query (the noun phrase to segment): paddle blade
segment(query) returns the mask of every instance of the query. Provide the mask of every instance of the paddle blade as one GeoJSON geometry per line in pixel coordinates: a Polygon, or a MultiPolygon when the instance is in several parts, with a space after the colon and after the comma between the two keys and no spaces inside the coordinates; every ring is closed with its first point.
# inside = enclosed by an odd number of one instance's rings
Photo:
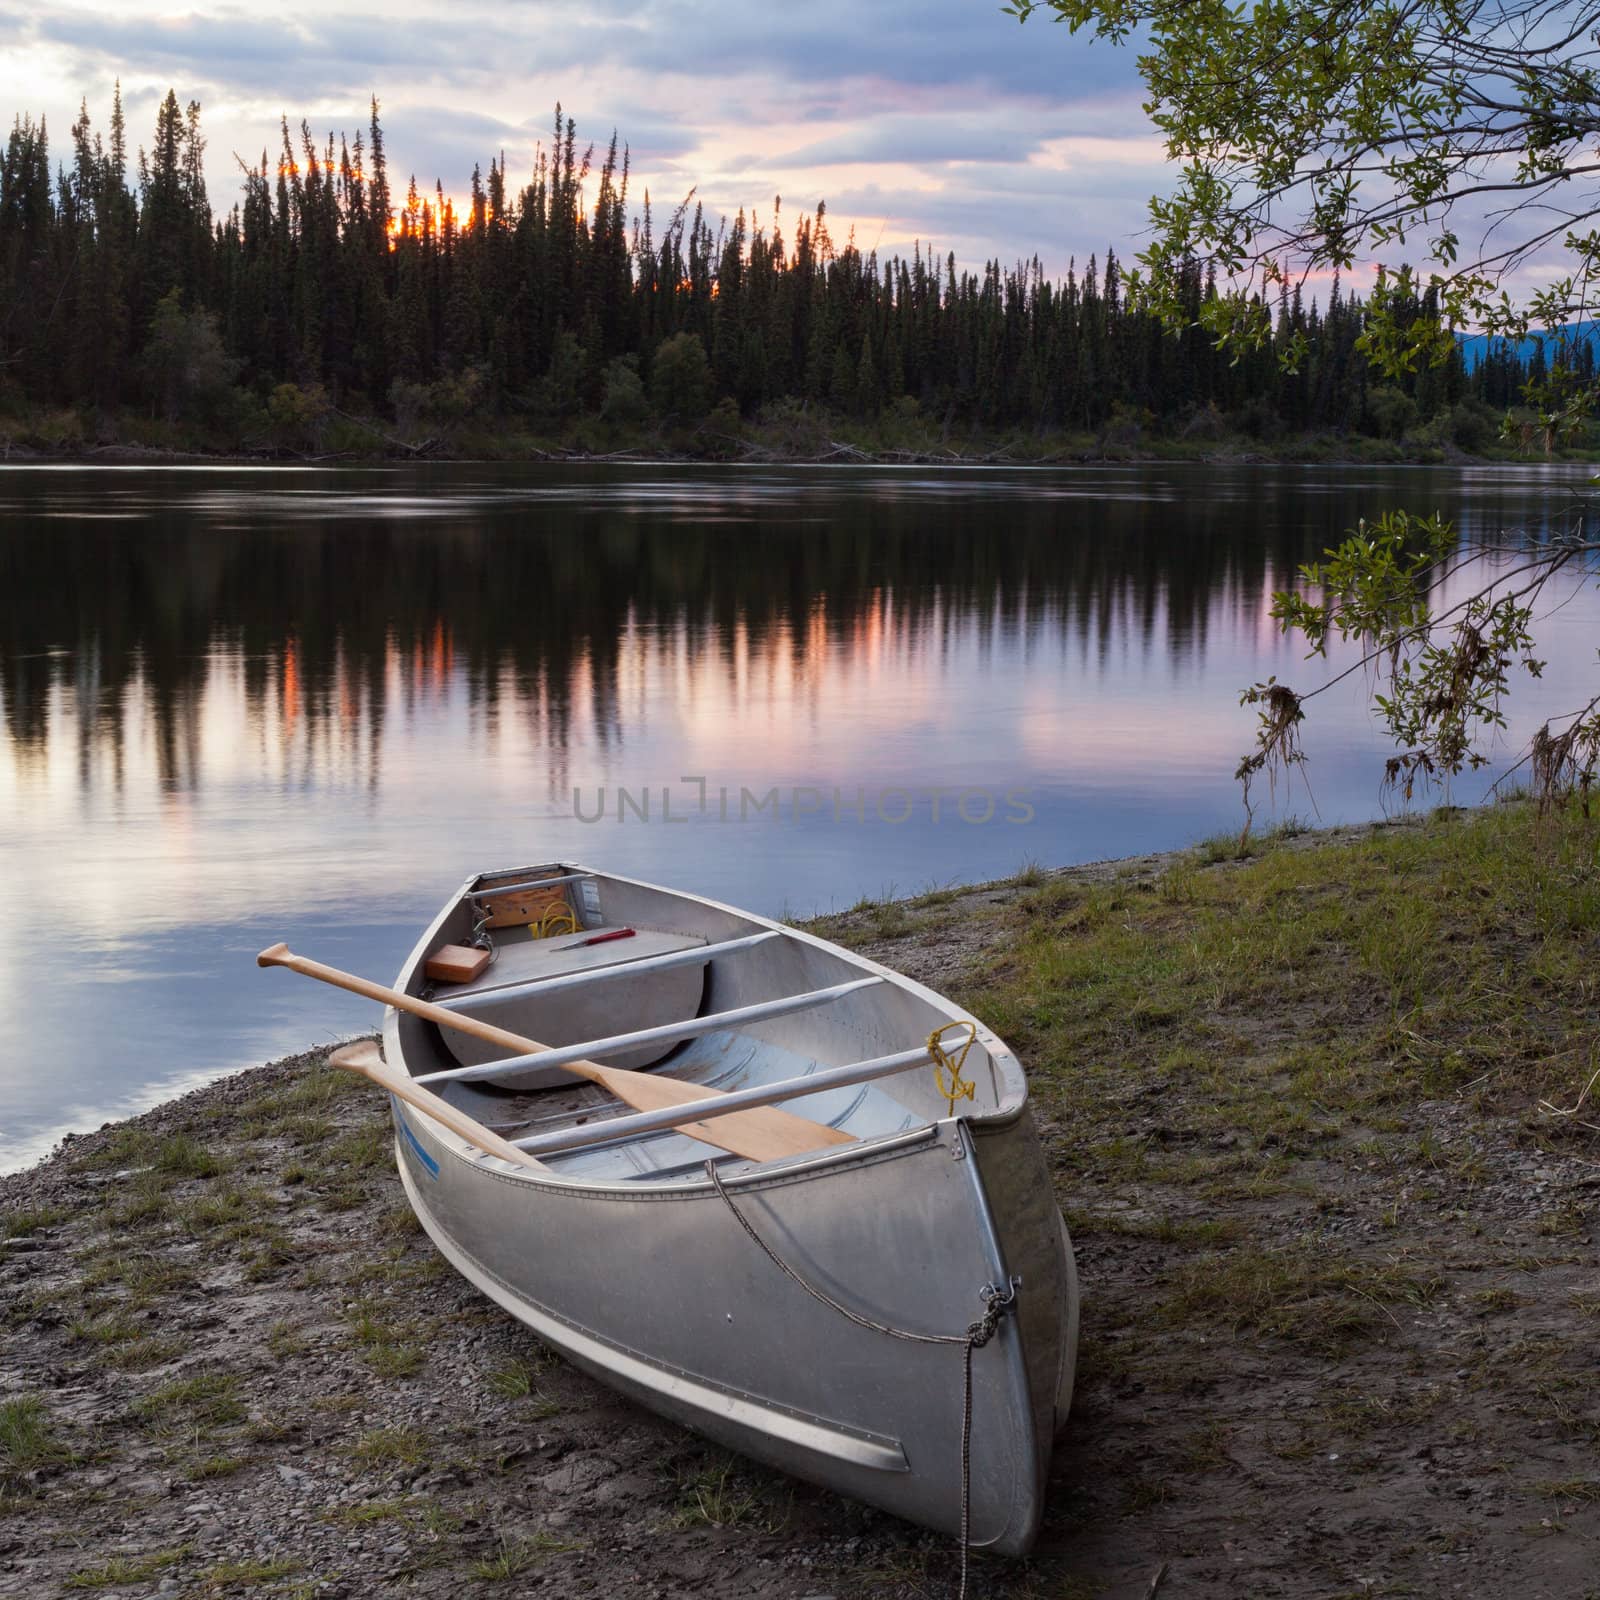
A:
{"type": "MultiPolygon", "coordinates": [[[[773,1107],[761,1107],[677,1125],[679,1131],[730,1153],[756,1161],[768,1161],[855,1142],[851,1134],[773,1107]]],[[[721,1099],[719,1091],[660,1075],[594,1066],[586,1075],[634,1109],[646,1111],[721,1099]]]]}

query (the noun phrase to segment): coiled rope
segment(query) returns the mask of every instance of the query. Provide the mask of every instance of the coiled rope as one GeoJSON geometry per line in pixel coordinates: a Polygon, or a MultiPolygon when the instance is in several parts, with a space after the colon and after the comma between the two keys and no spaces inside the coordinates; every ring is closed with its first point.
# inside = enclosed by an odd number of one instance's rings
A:
{"type": "Polygon", "coordinates": [[[725,1188],[714,1160],[708,1159],[704,1166],[711,1183],[743,1230],[781,1272],[817,1301],[862,1328],[903,1341],[922,1344],[962,1346],[963,1350],[963,1393],[960,1468],[961,1500],[959,1600],[967,1600],[969,1574],[970,1490],[973,1352],[991,1342],[1003,1316],[1014,1309],[1017,1296],[1016,1280],[1002,1290],[989,1283],[979,1292],[985,1308],[981,1316],[960,1335],[929,1334],[898,1328],[866,1316],[845,1305],[804,1278],[761,1237],[725,1188]]]}
{"type": "Polygon", "coordinates": [[[543,939],[557,935],[582,931],[572,907],[564,899],[550,906],[529,925],[530,935],[535,939],[543,939]]]}
{"type": "Polygon", "coordinates": [[[975,1099],[975,1083],[962,1078],[964,1063],[977,1037],[977,1025],[968,1018],[945,1023],[931,1032],[927,1041],[927,1049],[934,1063],[936,1082],[940,1091],[948,1100],[948,1115],[954,1116],[957,1101],[961,1099],[975,1099]],[[967,1029],[967,1036],[956,1051],[948,1050],[943,1043],[943,1036],[949,1029],[967,1029]]]}

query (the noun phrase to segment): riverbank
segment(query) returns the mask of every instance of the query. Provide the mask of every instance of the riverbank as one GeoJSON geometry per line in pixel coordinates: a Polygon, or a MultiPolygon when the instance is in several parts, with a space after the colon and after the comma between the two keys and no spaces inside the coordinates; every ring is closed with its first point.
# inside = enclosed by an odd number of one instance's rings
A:
{"type": "Polygon", "coordinates": [[[385,420],[336,414],[308,433],[173,423],[129,411],[107,420],[68,411],[0,419],[0,462],[44,461],[85,464],[222,463],[260,464],[497,463],[726,463],[756,465],[1058,466],[1108,464],[1460,465],[1600,462],[1600,448],[1565,448],[1547,456],[1535,440],[1503,441],[1487,426],[1465,448],[1450,432],[1428,427],[1399,439],[1325,430],[1300,434],[1252,435],[1219,423],[1168,434],[1123,419],[1093,431],[1011,431],[980,434],[944,428],[925,418],[870,422],[790,409],[778,421],[715,412],[701,424],[621,426],[588,416],[540,427],[495,418],[404,430],[385,420]]]}
{"type": "MultiPolygon", "coordinates": [[[[858,906],[816,927],[954,995],[1007,1035],[1029,1068],[1060,1202],[1073,1229],[1085,1297],[1079,1395],[1054,1470],[1047,1528],[1028,1563],[976,1562],[974,1594],[1013,1597],[1455,1594],[1583,1595],[1600,1526],[1600,1405],[1593,1385],[1600,1116],[1570,1115],[1596,1067],[1600,824],[1509,809],[1267,840],[1246,860],[1229,843],[858,906]]],[[[629,1406],[553,1357],[441,1265],[400,1200],[379,1098],[306,1055],[226,1079],[134,1120],[67,1143],[47,1164],[0,1180],[0,1280],[8,1357],[0,1377],[0,1594],[548,1595],[922,1597],[953,1593],[949,1544],[731,1457],[629,1406]]]]}

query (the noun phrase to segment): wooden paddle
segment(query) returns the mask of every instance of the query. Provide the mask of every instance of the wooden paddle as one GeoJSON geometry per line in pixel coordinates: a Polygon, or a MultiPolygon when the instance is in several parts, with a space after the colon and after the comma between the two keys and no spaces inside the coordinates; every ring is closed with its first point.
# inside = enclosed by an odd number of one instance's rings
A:
{"type": "Polygon", "coordinates": [[[487,1153],[511,1162],[543,1171],[543,1164],[492,1132],[474,1119],[384,1061],[376,1042],[365,1041],[336,1049],[327,1057],[329,1065],[365,1076],[395,1096],[406,1101],[487,1153]]]}
{"type": "MultiPolygon", "coordinates": [[[[855,1141],[850,1134],[772,1107],[729,1113],[710,1122],[686,1122],[681,1130],[696,1139],[748,1159],[764,1162],[855,1141]]],[[[295,954],[282,942],[259,953],[258,966],[280,966],[476,1037],[517,1055],[535,1054],[552,1047],[295,954]]],[[[598,1085],[635,1109],[648,1111],[718,1097],[718,1091],[673,1078],[606,1066],[587,1060],[562,1062],[559,1069],[598,1085]]]]}

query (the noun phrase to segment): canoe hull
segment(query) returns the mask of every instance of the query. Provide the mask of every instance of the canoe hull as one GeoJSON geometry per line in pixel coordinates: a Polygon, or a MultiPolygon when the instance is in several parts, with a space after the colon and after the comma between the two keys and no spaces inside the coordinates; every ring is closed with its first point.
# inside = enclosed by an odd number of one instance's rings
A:
{"type": "MultiPolygon", "coordinates": [[[[960,1531],[961,1346],[912,1343],[857,1326],[789,1280],[751,1241],[710,1183],[604,1191],[511,1179],[435,1140],[430,1123],[397,1106],[397,1157],[410,1201],[434,1243],[468,1279],[583,1369],[655,1410],[753,1458],[934,1529],[960,1531]]],[[[1077,1321],[1071,1263],[1058,1218],[1052,1218],[1017,1274],[1015,1245],[1001,1260],[999,1237],[1018,1238],[1013,1219],[996,1212],[983,1174],[1026,1170],[1039,1156],[1031,1130],[1021,1118],[1008,1130],[988,1131],[979,1147],[957,1121],[870,1150],[760,1177],[724,1180],[734,1203],[795,1272],[861,1316],[917,1334],[959,1335],[983,1313],[982,1291],[1020,1276],[1015,1312],[1003,1318],[991,1343],[973,1354],[971,1542],[1005,1554],[1025,1553],[1037,1531],[1050,1448],[1063,1400],[1059,1375],[1071,1373],[1077,1321]],[[849,1282],[829,1263],[856,1262],[849,1282]]],[[[1003,1205],[1027,1186],[1006,1181],[1003,1205]]]]}
{"type": "MultiPolygon", "coordinates": [[[[397,1162],[413,1209],[439,1250],[475,1285],[577,1365],[651,1409],[779,1469],[953,1536],[961,1531],[964,1337],[993,1294],[1015,1295],[990,1341],[973,1352],[969,1534],[971,1543],[1008,1556],[1026,1553],[1039,1528],[1053,1440],[1071,1400],[1079,1304],[1073,1258],[1031,1117],[1025,1077],[1004,1044],[979,1024],[978,1098],[954,1118],[922,1070],[892,1082],[894,1101],[866,1090],[839,1091],[837,1109],[857,1140],[776,1163],[746,1164],[678,1135],[656,1141],[657,1156],[633,1160],[621,1143],[531,1169],[490,1158],[413,1108],[394,1102],[397,1162]],[[745,1230],[740,1215],[783,1264],[779,1266],[745,1230]],[[703,1166],[716,1157],[721,1194],[703,1166]]],[[[848,1002],[752,1031],[739,1051],[709,1039],[672,1057],[671,1070],[730,1088],[754,1071],[784,1072],[902,1048],[957,1012],[943,997],[812,936],[697,897],[603,876],[603,915],[623,923],[725,941],[767,928],[782,937],[706,969],[706,1012],[870,973],[882,980],[848,1002]],[[733,1076],[716,1076],[743,1048],[769,1052],[779,1064],[743,1059],[733,1076]]],[[[450,1061],[437,1031],[391,1009],[385,1020],[385,1056],[420,1075],[450,1061]]],[[[416,989],[427,950],[462,933],[461,900],[443,909],[396,984],[416,989]]],[[[500,1104],[454,1084],[473,1115],[491,1119],[500,1104]]],[[[609,982],[619,1017],[632,1005],[632,979],[609,982]]],[[[801,1115],[828,1116],[826,1095],[791,1103],[801,1115]]]]}

